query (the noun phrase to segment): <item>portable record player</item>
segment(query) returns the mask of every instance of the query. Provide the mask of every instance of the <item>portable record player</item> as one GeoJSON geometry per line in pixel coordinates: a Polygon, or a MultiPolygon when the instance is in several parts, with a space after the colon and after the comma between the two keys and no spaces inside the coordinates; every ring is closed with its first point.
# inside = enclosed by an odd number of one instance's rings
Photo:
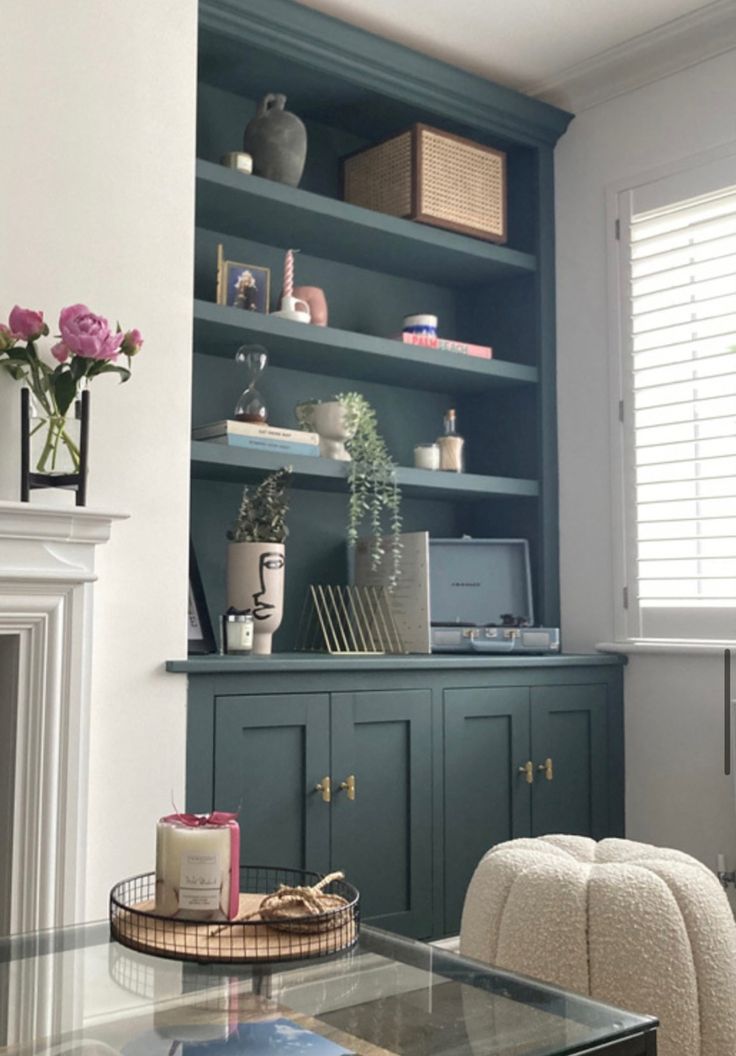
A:
{"type": "Polygon", "coordinates": [[[560,628],[534,627],[534,618],[528,542],[523,539],[437,539],[429,538],[429,578],[430,582],[431,648],[433,652],[521,653],[555,653],[560,651],[560,628]]]}

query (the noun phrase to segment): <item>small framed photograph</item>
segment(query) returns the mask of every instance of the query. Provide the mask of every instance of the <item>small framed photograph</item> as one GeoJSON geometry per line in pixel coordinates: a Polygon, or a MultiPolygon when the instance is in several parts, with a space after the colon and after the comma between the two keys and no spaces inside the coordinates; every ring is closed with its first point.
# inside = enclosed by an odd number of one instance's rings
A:
{"type": "Polygon", "coordinates": [[[209,614],[195,553],[193,546],[190,541],[189,568],[188,636],[188,655],[212,654],[218,651],[209,614]]]}
{"type": "Polygon", "coordinates": [[[270,269],[256,265],[244,264],[224,259],[223,245],[218,245],[218,256],[217,303],[248,311],[268,314],[270,299],[270,269]]]}

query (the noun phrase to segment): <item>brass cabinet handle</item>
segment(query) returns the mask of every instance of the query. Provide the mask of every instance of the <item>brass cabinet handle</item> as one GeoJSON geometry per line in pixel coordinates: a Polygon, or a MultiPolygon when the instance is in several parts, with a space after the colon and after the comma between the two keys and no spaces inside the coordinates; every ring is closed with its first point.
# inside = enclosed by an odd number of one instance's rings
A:
{"type": "Polygon", "coordinates": [[[340,790],[346,791],[348,800],[354,801],[356,797],[356,780],[355,775],[349,775],[346,780],[342,781],[339,786],[340,790]]]}
{"type": "Polygon", "coordinates": [[[525,781],[531,785],[534,780],[534,763],[530,760],[523,765],[518,767],[518,773],[525,775],[525,781]]]}
{"type": "Polygon", "coordinates": [[[314,790],[321,793],[322,800],[326,803],[330,803],[332,796],[332,785],[330,776],[326,775],[319,783],[314,786],[314,790]]]}
{"type": "Polygon", "coordinates": [[[545,759],[544,763],[538,765],[537,770],[544,773],[545,779],[551,782],[554,778],[553,761],[551,757],[545,759]]]}

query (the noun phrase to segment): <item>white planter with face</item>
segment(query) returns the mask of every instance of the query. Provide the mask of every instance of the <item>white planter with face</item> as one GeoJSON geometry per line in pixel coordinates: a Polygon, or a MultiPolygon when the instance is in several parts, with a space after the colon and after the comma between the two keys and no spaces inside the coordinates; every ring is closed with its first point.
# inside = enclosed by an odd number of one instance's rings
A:
{"type": "Polygon", "coordinates": [[[320,440],[320,456],[335,460],[352,461],[345,447],[345,441],[352,439],[354,432],[346,424],[346,410],[343,403],[334,400],[325,402],[301,404],[295,409],[298,421],[309,429],[319,434],[320,440]]]}
{"type": "Polygon", "coordinates": [[[254,642],[253,653],[258,654],[270,654],[272,650],[272,636],[282,623],[284,583],[285,545],[281,543],[232,542],[228,544],[227,579],[227,606],[250,612],[254,618],[254,642]]]}

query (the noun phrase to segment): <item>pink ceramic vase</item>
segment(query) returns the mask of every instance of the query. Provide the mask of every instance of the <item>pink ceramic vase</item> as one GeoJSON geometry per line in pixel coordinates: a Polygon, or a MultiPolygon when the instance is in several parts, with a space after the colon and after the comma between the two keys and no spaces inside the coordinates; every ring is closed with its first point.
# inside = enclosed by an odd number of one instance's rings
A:
{"type": "Polygon", "coordinates": [[[309,306],[311,314],[311,323],[320,326],[326,326],[328,321],[328,307],[324,291],[320,288],[311,286],[295,286],[293,292],[295,297],[306,302],[309,306]]]}

